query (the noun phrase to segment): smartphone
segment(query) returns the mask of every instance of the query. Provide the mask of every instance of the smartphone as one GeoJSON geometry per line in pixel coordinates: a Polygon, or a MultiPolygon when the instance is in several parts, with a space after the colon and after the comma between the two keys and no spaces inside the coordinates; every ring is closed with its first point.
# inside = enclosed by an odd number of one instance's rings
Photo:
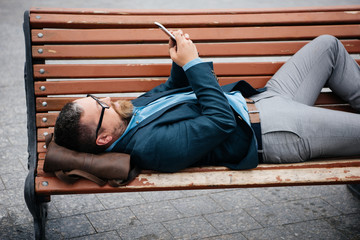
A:
{"type": "Polygon", "coordinates": [[[171,33],[161,24],[157,22],[154,22],[155,26],[156,25],[166,34],[173,40],[176,42],[175,36],[171,33]]]}

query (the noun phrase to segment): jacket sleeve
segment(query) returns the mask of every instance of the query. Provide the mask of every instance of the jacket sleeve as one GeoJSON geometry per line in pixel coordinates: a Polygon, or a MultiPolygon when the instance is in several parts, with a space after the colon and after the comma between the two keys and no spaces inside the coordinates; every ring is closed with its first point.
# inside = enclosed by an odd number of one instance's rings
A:
{"type": "Polygon", "coordinates": [[[175,113],[178,115],[177,121],[167,122],[158,125],[157,129],[153,129],[149,136],[142,140],[143,146],[139,154],[147,158],[146,163],[150,164],[143,167],[146,168],[168,172],[175,172],[192,165],[207,155],[208,152],[221,143],[236,129],[236,121],[231,108],[213,72],[212,63],[200,63],[187,70],[186,73],[189,83],[196,95],[200,106],[200,110],[194,110],[201,112],[195,116],[197,117],[187,116],[188,112],[186,107],[175,113]]]}
{"type": "Polygon", "coordinates": [[[172,64],[171,72],[170,76],[166,82],[154,88],[146,93],[144,94],[148,95],[160,92],[167,91],[172,89],[181,88],[189,86],[189,83],[186,75],[182,67],[178,66],[174,61],[172,64]]]}

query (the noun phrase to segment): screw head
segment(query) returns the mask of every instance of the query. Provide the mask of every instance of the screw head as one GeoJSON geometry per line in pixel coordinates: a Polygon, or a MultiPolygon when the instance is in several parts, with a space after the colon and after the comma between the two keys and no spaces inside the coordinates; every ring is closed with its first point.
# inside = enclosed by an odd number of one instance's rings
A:
{"type": "Polygon", "coordinates": [[[41,19],[41,16],[37,15],[36,18],[37,19],[41,19]]]}
{"type": "Polygon", "coordinates": [[[38,49],[38,53],[41,54],[43,53],[43,49],[39,48],[41,49],[38,49]]]}
{"type": "Polygon", "coordinates": [[[42,184],[42,186],[48,186],[49,185],[47,181],[43,181],[42,184]]]}
{"type": "Polygon", "coordinates": [[[41,86],[40,89],[41,91],[45,91],[46,89],[46,87],[45,86],[41,86]]]}
{"type": "Polygon", "coordinates": [[[42,38],[44,36],[43,33],[39,33],[37,34],[38,38],[42,38]]]}
{"type": "Polygon", "coordinates": [[[45,72],[45,70],[43,69],[41,69],[39,70],[40,74],[44,74],[45,72]]]}
{"type": "Polygon", "coordinates": [[[42,106],[45,107],[48,105],[47,102],[42,102],[42,106]]]}
{"type": "Polygon", "coordinates": [[[47,122],[47,118],[45,116],[43,119],[42,117],[42,122],[47,122]]]}
{"type": "Polygon", "coordinates": [[[47,136],[49,133],[48,132],[44,132],[43,135],[43,136],[47,136]]]}

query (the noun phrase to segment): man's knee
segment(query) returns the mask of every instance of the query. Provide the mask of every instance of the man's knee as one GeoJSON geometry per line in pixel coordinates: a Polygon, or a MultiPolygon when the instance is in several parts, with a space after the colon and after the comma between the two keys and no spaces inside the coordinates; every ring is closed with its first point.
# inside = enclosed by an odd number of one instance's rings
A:
{"type": "Polygon", "coordinates": [[[314,39],[314,42],[318,43],[319,45],[323,47],[330,48],[337,47],[338,45],[339,40],[335,37],[334,36],[325,34],[326,35],[322,35],[314,39]]]}

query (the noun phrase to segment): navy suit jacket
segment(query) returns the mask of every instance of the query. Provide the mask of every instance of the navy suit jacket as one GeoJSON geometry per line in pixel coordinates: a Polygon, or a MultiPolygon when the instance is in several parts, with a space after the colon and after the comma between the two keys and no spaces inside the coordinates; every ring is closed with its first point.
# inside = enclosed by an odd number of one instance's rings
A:
{"type": "Polygon", "coordinates": [[[136,106],[143,106],[164,96],[176,93],[194,91],[197,96],[197,100],[179,102],[157,112],[148,117],[125,135],[114,147],[112,151],[121,152],[130,154],[132,163],[143,169],[149,169],[164,172],[175,172],[190,166],[203,165],[219,165],[226,166],[232,169],[246,169],[255,168],[258,162],[256,138],[253,131],[246,122],[237,118],[228,102],[224,92],[238,90],[246,97],[259,93],[246,82],[242,81],[220,87],[215,76],[212,63],[207,62],[195,65],[184,72],[182,68],[173,63],[170,76],[166,83],[159,85],[131,102],[136,106]]]}

